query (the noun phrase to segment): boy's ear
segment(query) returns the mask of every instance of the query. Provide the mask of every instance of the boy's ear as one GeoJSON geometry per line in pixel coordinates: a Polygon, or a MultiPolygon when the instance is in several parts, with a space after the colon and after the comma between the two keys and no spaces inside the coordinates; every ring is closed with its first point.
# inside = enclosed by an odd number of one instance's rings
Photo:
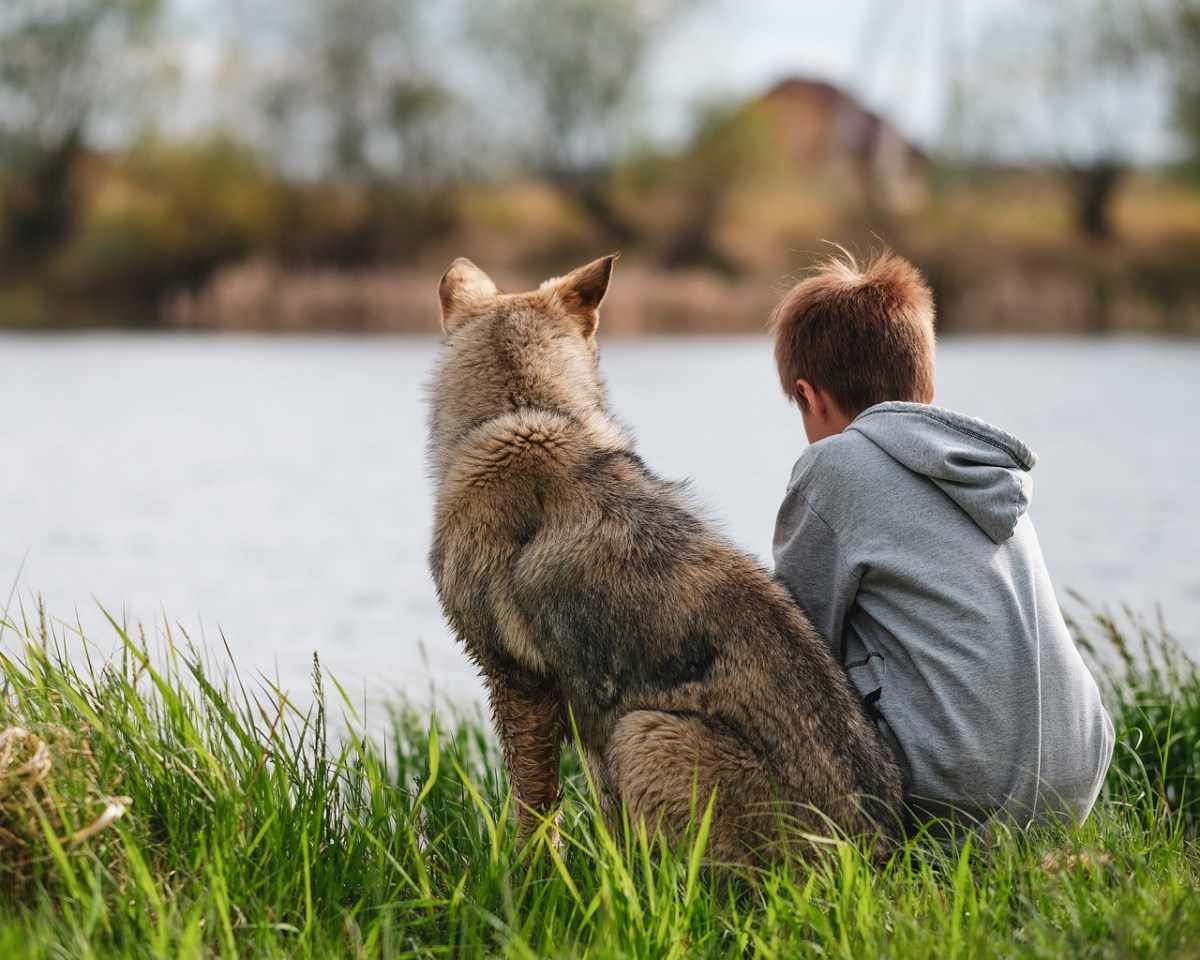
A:
{"type": "Polygon", "coordinates": [[[542,289],[551,288],[556,292],[568,313],[579,320],[585,337],[594,335],[599,319],[599,307],[607,291],[613,265],[619,254],[615,253],[596,260],[575,270],[563,277],[544,283],[542,289]]]}
{"type": "Polygon", "coordinates": [[[795,384],[796,400],[802,411],[806,413],[821,413],[819,408],[822,404],[822,398],[810,382],[805,379],[798,379],[795,384]]]}
{"type": "Polygon", "coordinates": [[[441,321],[444,332],[450,333],[468,317],[472,309],[482,301],[500,292],[488,275],[466,258],[457,258],[442,276],[439,286],[439,296],[441,304],[441,321]]]}

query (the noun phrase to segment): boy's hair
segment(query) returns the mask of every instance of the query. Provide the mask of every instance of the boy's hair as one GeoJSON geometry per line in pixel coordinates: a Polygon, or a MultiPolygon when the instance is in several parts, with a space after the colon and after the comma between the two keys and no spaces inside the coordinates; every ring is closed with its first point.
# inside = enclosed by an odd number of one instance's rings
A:
{"type": "Polygon", "coordinates": [[[811,276],[796,283],[775,307],[768,324],[775,338],[775,359],[784,391],[791,400],[804,404],[795,386],[802,378],[827,391],[843,413],[852,418],[871,406],[889,400],[926,401],[932,391],[934,371],[934,309],[931,291],[919,272],[907,261],[886,251],[862,270],[845,250],[845,259],[835,258],[826,262],[811,276]]]}

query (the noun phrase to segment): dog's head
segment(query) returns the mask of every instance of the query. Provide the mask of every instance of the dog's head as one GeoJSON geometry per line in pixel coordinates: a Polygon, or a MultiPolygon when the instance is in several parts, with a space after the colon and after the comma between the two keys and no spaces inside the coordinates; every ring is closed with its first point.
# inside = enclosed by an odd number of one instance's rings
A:
{"type": "Polygon", "coordinates": [[[606,293],[616,254],[600,258],[559,278],[548,280],[533,292],[503,294],[484,271],[465,258],[454,261],[441,279],[439,290],[444,341],[442,353],[430,384],[432,435],[443,443],[463,434],[475,424],[520,408],[541,406],[583,419],[607,406],[595,338],[601,301],[606,293]]]}

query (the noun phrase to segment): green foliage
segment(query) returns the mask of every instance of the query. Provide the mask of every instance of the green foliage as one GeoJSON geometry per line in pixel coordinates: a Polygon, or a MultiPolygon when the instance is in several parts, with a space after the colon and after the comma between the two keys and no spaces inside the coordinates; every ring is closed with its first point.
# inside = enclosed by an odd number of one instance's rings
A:
{"type": "MultiPolygon", "coordinates": [[[[114,623],[117,649],[103,656],[94,644],[55,639],[44,625],[7,625],[6,646],[22,648],[0,656],[0,729],[19,725],[48,744],[53,764],[43,796],[47,831],[24,838],[32,859],[22,883],[14,885],[12,831],[0,832],[0,955],[30,957],[491,957],[1047,957],[1171,956],[1194,950],[1200,927],[1195,901],[1200,862],[1160,778],[1148,767],[1118,766],[1090,822],[1079,828],[981,838],[955,850],[914,839],[880,870],[852,844],[831,840],[828,855],[808,864],[786,863],[750,876],[715,875],[703,862],[704,816],[699,817],[692,841],[672,852],[640,832],[606,830],[580,771],[571,774],[563,808],[561,848],[536,840],[530,850],[517,849],[499,754],[479,721],[431,722],[401,707],[377,736],[340,689],[329,699],[315,663],[312,700],[293,699],[264,680],[250,681],[167,634],[155,649],[114,623]],[[127,815],[89,837],[73,841],[54,816],[85,823],[112,793],[130,797],[127,815]],[[327,698],[342,716],[330,719],[327,698]]],[[[1184,707],[1138,714],[1163,742],[1174,741],[1184,707]]],[[[29,798],[0,770],[0,811],[29,798]]],[[[1179,674],[1159,672],[1155,697],[1171,698],[1170,678],[1196,683],[1179,661],[1179,674]]],[[[1186,797],[1197,782],[1194,769],[1180,770],[1186,797]]],[[[1142,692],[1110,705],[1120,717],[1142,692]]]]}
{"type": "Polygon", "coordinates": [[[1186,142],[1192,167],[1200,173],[1200,0],[1180,0],[1175,7],[1175,20],[1165,40],[1171,55],[1175,115],[1176,123],[1186,142]]]}
{"type": "Polygon", "coordinates": [[[1000,8],[978,38],[971,88],[960,91],[959,146],[977,157],[1040,164],[1057,170],[1074,196],[1076,226],[1081,236],[1100,242],[1114,239],[1113,208],[1126,173],[1138,163],[1159,128],[1154,106],[1162,101],[1163,54],[1158,39],[1164,16],[1164,0],[1057,0],[1051,3],[1026,4],[1018,17],[1012,7],[1000,8]]]}
{"type": "Polygon", "coordinates": [[[533,113],[539,166],[557,176],[571,176],[613,158],[618,137],[625,127],[620,114],[633,94],[656,30],[681,6],[680,0],[657,2],[633,0],[471,0],[468,30],[481,54],[501,68],[500,80],[515,80],[524,97],[525,108],[533,113]]]}
{"type": "Polygon", "coordinates": [[[280,30],[293,55],[282,60],[261,94],[260,109],[270,128],[270,152],[279,170],[321,175],[331,182],[357,185],[388,181],[431,188],[445,180],[447,131],[453,100],[426,62],[428,40],[418,4],[411,0],[299,0],[276,8],[284,17],[280,30]]]}
{"type": "Polygon", "coordinates": [[[639,235],[630,217],[614,202],[607,172],[629,150],[629,108],[639,86],[640,76],[658,30],[687,5],[687,0],[487,0],[469,0],[466,32],[483,59],[497,67],[496,89],[514,88],[520,97],[502,109],[519,111],[520,122],[506,122],[505,136],[523,138],[533,168],[564,192],[611,243],[628,247],[639,235]]]}
{"type": "Polygon", "coordinates": [[[778,163],[777,132],[760,110],[739,105],[713,104],[700,111],[696,132],[688,149],[680,153],[647,152],[631,157],[623,172],[627,187],[637,198],[645,220],[640,233],[655,247],[654,259],[669,269],[696,267],[711,269],[727,276],[735,276],[740,268],[718,247],[717,232],[737,187],[755,177],[770,174],[773,159],[778,163]]]}
{"type": "Polygon", "coordinates": [[[104,99],[112,94],[123,71],[114,68],[113,59],[130,52],[134,44],[148,32],[161,8],[161,0],[60,0],[51,4],[40,0],[7,0],[0,14],[0,167],[33,163],[41,152],[53,149],[79,131],[98,114],[114,105],[104,99]]]}
{"type": "Polygon", "coordinates": [[[118,160],[89,199],[80,226],[52,266],[60,289],[92,293],[124,294],[153,303],[168,290],[200,282],[220,263],[245,257],[252,251],[276,247],[285,223],[286,193],[280,181],[243,148],[224,138],[185,148],[149,139],[118,160]]]}
{"type": "Polygon", "coordinates": [[[102,120],[121,126],[128,125],[141,104],[140,93],[149,71],[143,43],[161,8],[161,0],[7,0],[0,12],[0,259],[34,262],[72,231],[81,198],[76,180],[78,163],[88,145],[91,126],[102,120]]]}

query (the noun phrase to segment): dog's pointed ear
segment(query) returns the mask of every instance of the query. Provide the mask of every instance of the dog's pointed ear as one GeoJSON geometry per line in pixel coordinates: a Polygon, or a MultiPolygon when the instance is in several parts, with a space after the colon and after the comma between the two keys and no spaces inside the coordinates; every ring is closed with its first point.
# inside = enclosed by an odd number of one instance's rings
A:
{"type": "Polygon", "coordinates": [[[481,301],[499,293],[498,288],[486,273],[466,258],[457,258],[442,276],[439,287],[442,328],[448,334],[469,316],[471,309],[481,301]]]}
{"type": "Polygon", "coordinates": [[[560,279],[551,282],[561,301],[569,313],[579,319],[585,336],[594,335],[599,319],[599,308],[607,290],[614,262],[620,254],[614,253],[578,268],[560,279]]]}

